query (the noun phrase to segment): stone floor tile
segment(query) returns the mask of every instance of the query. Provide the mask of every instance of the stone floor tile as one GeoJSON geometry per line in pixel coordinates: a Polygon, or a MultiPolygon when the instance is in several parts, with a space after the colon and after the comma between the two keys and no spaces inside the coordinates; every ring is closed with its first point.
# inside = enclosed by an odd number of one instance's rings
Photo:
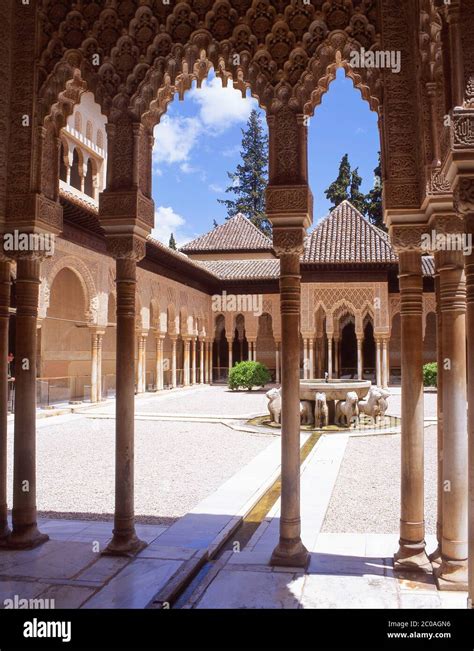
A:
{"type": "Polygon", "coordinates": [[[94,563],[79,574],[77,578],[86,581],[96,581],[104,583],[130,563],[130,559],[125,557],[105,556],[99,556],[94,563]]]}
{"type": "Polygon", "coordinates": [[[93,588],[80,586],[53,585],[46,589],[41,595],[41,598],[54,599],[54,603],[55,609],[73,609],[78,608],[97,590],[93,588]]]}
{"type": "Polygon", "coordinates": [[[351,576],[317,575],[311,575],[306,577],[303,590],[302,599],[303,608],[344,609],[362,608],[366,609],[399,608],[399,601],[395,582],[385,577],[351,576]]]}
{"type": "Polygon", "coordinates": [[[3,579],[0,582],[0,609],[6,607],[4,603],[6,599],[14,599],[16,595],[20,599],[28,599],[36,597],[45,590],[45,585],[34,581],[23,581],[3,579]]]}
{"type": "Polygon", "coordinates": [[[33,550],[17,551],[3,551],[0,555],[0,575],[9,576],[19,576],[41,578],[71,578],[78,573],[97,558],[97,554],[92,551],[91,546],[85,543],[56,541],[52,540],[33,550]]]}

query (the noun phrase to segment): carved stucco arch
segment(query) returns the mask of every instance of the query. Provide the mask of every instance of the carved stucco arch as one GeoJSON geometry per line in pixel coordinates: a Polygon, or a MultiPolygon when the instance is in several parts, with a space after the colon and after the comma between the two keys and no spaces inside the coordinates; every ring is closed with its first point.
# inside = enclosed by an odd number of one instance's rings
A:
{"type": "Polygon", "coordinates": [[[44,275],[42,278],[41,285],[39,314],[40,318],[46,318],[49,305],[49,298],[52,286],[55,279],[59,272],[66,268],[71,270],[77,277],[82,287],[85,296],[86,314],[87,321],[92,325],[98,325],[99,319],[99,298],[98,293],[94,279],[87,265],[78,256],[67,255],[60,258],[48,268],[44,264],[43,271],[44,275]]]}

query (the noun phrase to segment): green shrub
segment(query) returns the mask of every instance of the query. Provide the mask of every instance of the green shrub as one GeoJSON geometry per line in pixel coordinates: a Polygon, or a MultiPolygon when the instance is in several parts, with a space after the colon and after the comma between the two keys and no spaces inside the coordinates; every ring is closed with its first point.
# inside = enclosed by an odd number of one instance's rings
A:
{"type": "Polygon", "coordinates": [[[228,381],[228,385],[231,390],[242,388],[250,390],[254,387],[263,387],[270,381],[271,377],[267,367],[258,362],[250,361],[245,361],[235,364],[234,366],[230,371],[228,381]]]}
{"type": "Polygon", "coordinates": [[[423,366],[423,381],[425,387],[437,387],[437,363],[430,363],[423,366]]]}

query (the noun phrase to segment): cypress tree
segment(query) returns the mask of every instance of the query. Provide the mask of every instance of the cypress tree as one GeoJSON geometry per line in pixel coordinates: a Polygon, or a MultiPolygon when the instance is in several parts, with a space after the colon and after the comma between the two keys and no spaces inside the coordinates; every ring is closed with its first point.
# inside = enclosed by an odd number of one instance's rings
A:
{"type": "Polygon", "coordinates": [[[374,171],[374,187],[366,196],[366,207],[367,217],[370,223],[386,231],[386,228],[383,221],[382,182],[381,161],[381,155],[379,151],[378,158],[378,164],[374,171]]]}
{"type": "Polygon", "coordinates": [[[363,215],[365,214],[366,210],[366,195],[360,191],[360,187],[362,183],[362,178],[358,172],[358,167],[351,172],[350,197],[350,201],[355,208],[363,215]]]}
{"type": "Polygon", "coordinates": [[[326,198],[332,202],[332,207],[335,208],[345,200],[349,199],[348,189],[351,182],[351,168],[347,153],[342,158],[340,163],[338,176],[336,180],[325,190],[326,198]]]}
{"type": "Polygon", "coordinates": [[[271,235],[271,224],[265,214],[265,192],[267,184],[268,166],[268,136],[264,133],[260,115],[256,110],[252,110],[246,128],[242,130],[242,138],[241,153],[242,163],[238,165],[235,172],[227,174],[232,184],[225,191],[236,196],[235,200],[217,200],[227,207],[227,219],[234,217],[239,212],[245,216],[266,235],[271,235]]]}
{"type": "Polygon", "coordinates": [[[173,232],[171,233],[169,241],[169,248],[174,249],[172,250],[177,250],[177,247],[173,232]]]}

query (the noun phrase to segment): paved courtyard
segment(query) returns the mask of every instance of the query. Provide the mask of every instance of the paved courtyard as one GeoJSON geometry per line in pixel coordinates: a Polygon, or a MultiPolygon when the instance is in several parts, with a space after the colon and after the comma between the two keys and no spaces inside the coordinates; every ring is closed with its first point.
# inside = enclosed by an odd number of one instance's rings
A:
{"type": "MultiPolygon", "coordinates": [[[[266,412],[264,392],[232,393],[224,387],[197,387],[138,398],[136,408],[136,493],[137,533],[149,545],[134,559],[114,558],[100,555],[110,536],[114,489],[114,405],[106,403],[83,412],[38,420],[38,502],[41,515],[41,529],[50,535],[50,541],[34,551],[0,553],[0,606],[12,597],[54,599],[56,607],[113,608],[160,608],[171,599],[174,608],[352,608],[421,608],[466,607],[465,593],[438,593],[432,576],[394,575],[391,559],[398,539],[400,434],[357,435],[353,432],[324,435],[318,440],[301,466],[302,539],[312,556],[307,572],[292,568],[271,568],[267,561],[278,538],[280,503],[277,495],[238,552],[226,551],[226,544],[239,537],[239,522],[275,484],[280,472],[280,433],[248,425],[248,418],[266,412]]],[[[429,550],[435,547],[436,479],[436,457],[435,394],[425,394],[425,464],[427,535],[429,550]]],[[[395,390],[389,413],[399,415],[399,390],[395,390]]],[[[310,435],[301,433],[301,446],[307,442],[310,435]]]]}

